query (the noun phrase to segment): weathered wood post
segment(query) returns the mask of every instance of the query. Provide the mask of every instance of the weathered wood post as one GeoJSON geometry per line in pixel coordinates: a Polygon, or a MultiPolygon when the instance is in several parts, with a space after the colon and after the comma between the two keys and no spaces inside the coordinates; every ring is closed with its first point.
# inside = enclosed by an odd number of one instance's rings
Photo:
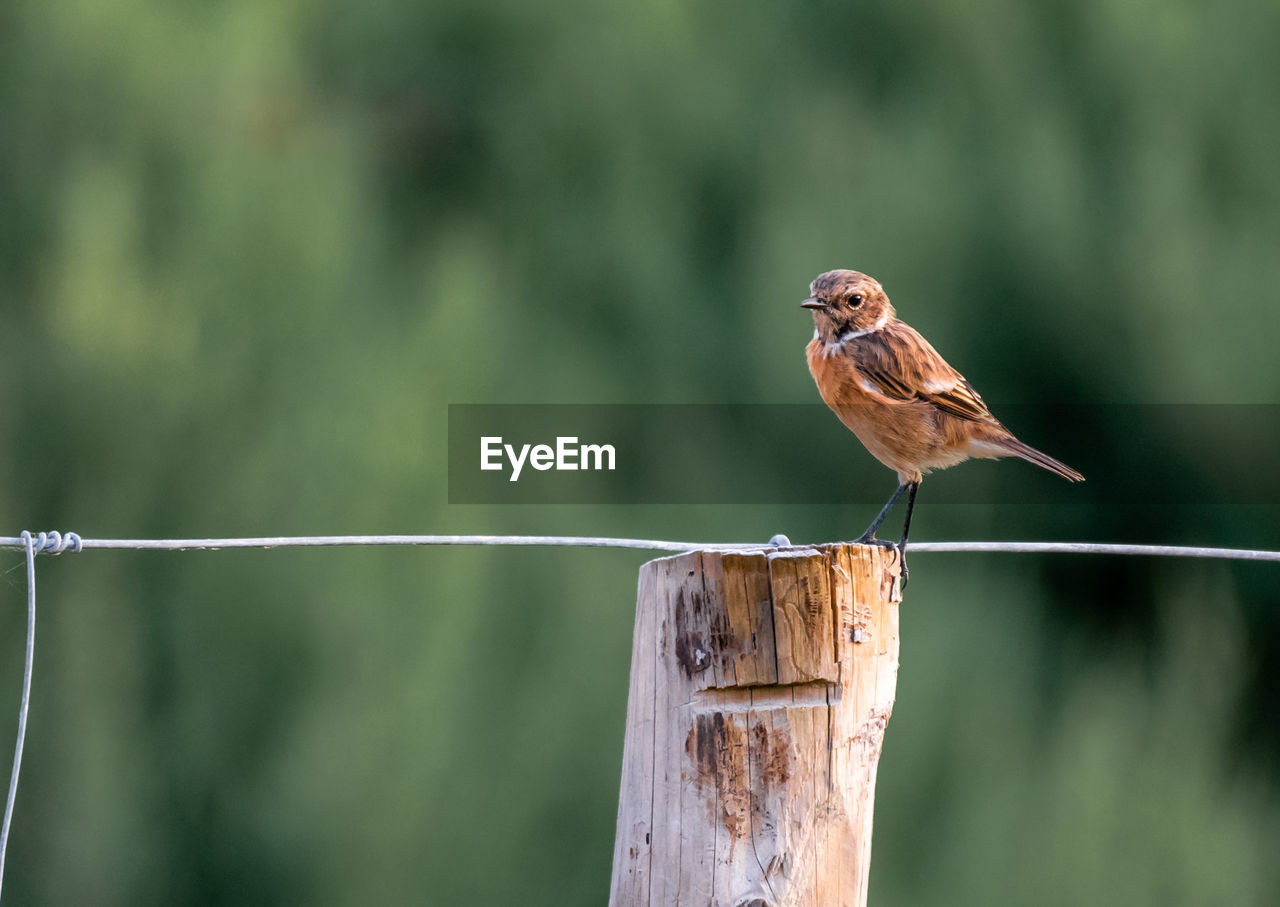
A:
{"type": "Polygon", "coordinates": [[[720,907],[830,907],[866,904],[875,778],[884,732],[894,700],[898,660],[897,553],[872,546],[833,545],[740,552],[700,551],[646,562],[640,573],[610,905],[617,907],[720,907]]]}

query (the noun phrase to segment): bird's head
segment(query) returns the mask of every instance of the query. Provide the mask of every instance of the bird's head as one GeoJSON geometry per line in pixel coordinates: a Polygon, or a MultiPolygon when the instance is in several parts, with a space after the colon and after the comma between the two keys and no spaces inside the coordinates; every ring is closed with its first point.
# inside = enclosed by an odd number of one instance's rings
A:
{"type": "Polygon", "coordinates": [[[804,307],[812,310],[816,329],[824,341],[834,340],[849,332],[878,330],[894,317],[894,309],[879,282],[865,274],[851,270],[832,270],[818,276],[810,285],[810,296],[800,304],[804,307]]]}

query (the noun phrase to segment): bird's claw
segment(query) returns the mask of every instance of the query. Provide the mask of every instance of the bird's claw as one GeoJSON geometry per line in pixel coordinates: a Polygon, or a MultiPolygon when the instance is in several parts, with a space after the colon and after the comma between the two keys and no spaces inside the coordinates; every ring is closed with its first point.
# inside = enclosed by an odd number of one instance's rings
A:
{"type": "Polygon", "coordinates": [[[905,543],[888,541],[877,538],[873,535],[864,535],[849,544],[872,545],[893,551],[897,554],[900,567],[900,588],[904,590],[909,580],[909,572],[906,561],[905,552],[905,543]]]}
{"type": "Polygon", "coordinates": [[[872,545],[883,548],[887,550],[891,549],[896,550],[900,548],[899,544],[894,542],[877,538],[873,534],[861,536],[848,544],[857,545],[872,545]]]}

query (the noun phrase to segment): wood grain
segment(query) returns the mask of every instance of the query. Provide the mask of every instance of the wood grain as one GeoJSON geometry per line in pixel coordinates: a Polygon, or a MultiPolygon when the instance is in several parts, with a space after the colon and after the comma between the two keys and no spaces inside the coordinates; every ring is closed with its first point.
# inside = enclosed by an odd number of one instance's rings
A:
{"type": "Polygon", "coordinates": [[[732,553],[701,551],[650,561],[640,572],[622,777],[610,903],[622,907],[853,905],[866,903],[876,769],[894,697],[898,659],[897,554],[874,546],[835,545],[732,553]]]}

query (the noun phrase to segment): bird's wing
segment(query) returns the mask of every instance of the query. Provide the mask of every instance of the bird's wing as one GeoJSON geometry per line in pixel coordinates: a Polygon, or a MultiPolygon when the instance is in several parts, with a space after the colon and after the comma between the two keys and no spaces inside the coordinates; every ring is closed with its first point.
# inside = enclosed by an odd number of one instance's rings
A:
{"type": "Polygon", "coordinates": [[[882,395],[901,402],[927,402],[948,413],[970,421],[996,422],[976,390],[959,372],[949,365],[921,335],[904,323],[895,320],[883,329],[856,339],[849,350],[855,359],[859,373],[882,395]]]}

